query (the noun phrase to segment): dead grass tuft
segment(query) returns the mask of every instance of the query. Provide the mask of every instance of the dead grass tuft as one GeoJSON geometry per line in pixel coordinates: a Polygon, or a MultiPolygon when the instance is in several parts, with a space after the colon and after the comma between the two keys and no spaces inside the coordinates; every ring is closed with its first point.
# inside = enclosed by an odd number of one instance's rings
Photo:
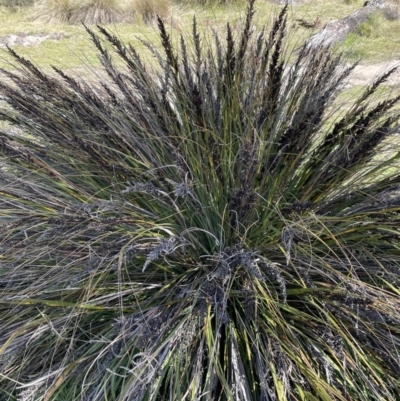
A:
{"type": "Polygon", "coordinates": [[[170,0],[130,0],[126,1],[118,0],[40,0],[35,4],[34,19],[50,23],[84,24],[87,25],[98,24],[119,23],[123,22],[127,23],[131,22],[139,15],[145,24],[150,24],[155,22],[158,16],[165,20],[172,18],[172,5],[170,0]]]}
{"type": "Polygon", "coordinates": [[[400,20],[400,8],[398,2],[392,2],[387,4],[383,10],[384,15],[387,20],[392,21],[400,20]]]}
{"type": "Polygon", "coordinates": [[[124,18],[124,11],[120,4],[117,0],[86,0],[78,3],[74,8],[70,18],[70,23],[75,24],[83,23],[86,24],[96,24],[115,23],[122,22],[124,18]]]}
{"type": "Polygon", "coordinates": [[[154,23],[158,16],[165,20],[169,19],[171,16],[172,6],[170,0],[133,0],[130,7],[134,13],[140,15],[144,23],[149,24],[154,23]]]}
{"type": "Polygon", "coordinates": [[[39,20],[48,23],[69,23],[69,22],[73,8],[72,1],[70,0],[39,0],[35,5],[32,20],[39,20]]]}
{"type": "Polygon", "coordinates": [[[88,25],[95,24],[118,23],[126,19],[124,8],[118,0],[39,0],[35,5],[34,14],[33,19],[43,21],[49,23],[58,23],[79,24],[83,23],[88,25]]]}

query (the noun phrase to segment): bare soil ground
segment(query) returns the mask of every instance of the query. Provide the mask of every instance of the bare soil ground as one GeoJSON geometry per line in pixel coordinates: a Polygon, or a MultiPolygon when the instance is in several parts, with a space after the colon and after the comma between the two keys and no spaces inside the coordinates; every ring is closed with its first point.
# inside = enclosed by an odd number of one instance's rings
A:
{"type": "Polygon", "coordinates": [[[400,60],[390,60],[392,61],[387,61],[373,64],[361,65],[356,66],[356,67],[350,76],[348,82],[348,86],[365,85],[371,83],[375,79],[390,69],[395,67],[399,67],[389,78],[386,83],[386,85],[393,86],[400,85],[400,60]]]}
{"type": "Polygon", "coordinates": [[[32,34],[28,34],[24,32],[18,32],[18,33],[6,35],[0,38],[0,47],[10,46],[11,47],[17,45],[25,47],[28,46],[33,46],[37,45],[46,40],[58,40],[62,39],[64,35],[62,33],[52,34],[40,33],[32,34]]]}

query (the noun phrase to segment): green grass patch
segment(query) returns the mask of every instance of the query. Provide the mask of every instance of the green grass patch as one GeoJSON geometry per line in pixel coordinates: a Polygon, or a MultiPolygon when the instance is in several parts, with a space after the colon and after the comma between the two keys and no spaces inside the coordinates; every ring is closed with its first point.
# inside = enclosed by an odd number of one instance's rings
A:
{"type": "MultiPolygon", "coordinates": [[[[12,33],[21,32],[32,34],[45,33],[60,33],[64,35],[62,39],[57,41],[47,40],[36,46],[30,47],[15,46],[15,50],[24,56],[34,61],[39,67],[48,69],[51,64],[69,69],[81,69],[88,66],[97,67],[98,63],[82,26],[56,23],[45,24],[38,21],[32,21],[32,7],[20,7],[17,12],[8,7],[0,7],[0,38],[12,33]]],[[[398,40],[400,36],[400,21],[387,21],[381,12],[377,12],[373,17],[359,28],[357,33],[350,34],[348,40],[339,47],[346,51],[350,60],[362,59],[364,63],[386,60],[394,58],[399,49],[398,40]]],[[[212,6],[203,6],[194,4],[178,3],[174,5],[173,20],[166,20],[167,25],[172,21],[172,26],[168,28],[173,41],[178,39],[180,33],[189,32],[193,14],[197,17],[199,30],[210,33],[212,29],[222,32],[226,31],[226,22],[230,22],[233,28],[234,35],[240,28],[240,22],[245,12],[245,2],[233,3],[235,4],[212,6]]],[[[316,1],[311,4],[306,4],[293,6],[289,9],[288,34],[289,47],[296,48],[303,40],[318,31],[303,28],[296,23],[296,19],[301,18],[312,21],[319,17],[323,25],[332,19],[342,18],[362,6],[362,2],[356,1],[351,3],[327,1],[316,1]]],[[[140,49],[144,47],[139,43],[138,38],[144,38],[154,42],[158,34],[155,29],[155,25],[146,25],[141,17],[133,23],[109,24],[104,25],[116,34],[126,43],[132,42],[140,49]]],[[[271,3],[262,3],[257,6],[255,18],[253,22],[254,26],[259,28],[281,7],[271,3]]],[[[0,61],[0,67],[10,69],[6,58],[2,57],[0,61]]]]}

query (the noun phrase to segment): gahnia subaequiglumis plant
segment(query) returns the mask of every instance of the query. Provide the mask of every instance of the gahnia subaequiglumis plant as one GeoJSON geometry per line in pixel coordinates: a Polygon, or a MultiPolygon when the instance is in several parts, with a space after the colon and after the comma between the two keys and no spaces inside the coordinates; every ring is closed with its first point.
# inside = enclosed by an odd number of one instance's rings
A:
{"type": "Polygon", "coordinates": [[[397,128],[396,97],[375,103],[373,95],[392,71],[377,79],[343,115],[334,121],[335,99],[351,69],[340,68],[341,58],[328,50],[313,50],[304,44],[294,61],[285,60],[286,8],[277,16],[269,32],[251,29],[255,2],[251,0],[241,34],[235,37],[229,25],[224,41],[216,33],[211,44],[200,37],[194,20],[190,43],[182,37],[178,51],[173,47],[162,20],[158,21],[163,53],[148,44],[160,66],[152,71],[132,46],[126,46],[102,27],[98,27],[102,38],[88,29],[109,79],[96,87],[79,81],[56,69],[59,78],[44,73],[10,49],[19,71],[3,73],[1,118],[12,127],[1,132],[0,265],[0,400],[398,400],[400,396],[400,327],[399,172],[393,167],[400,153],[393,147],[385,157],[381,157],[397,128]],[[127,66],[117,68],[111,56],[112,50],[127,66]]]}

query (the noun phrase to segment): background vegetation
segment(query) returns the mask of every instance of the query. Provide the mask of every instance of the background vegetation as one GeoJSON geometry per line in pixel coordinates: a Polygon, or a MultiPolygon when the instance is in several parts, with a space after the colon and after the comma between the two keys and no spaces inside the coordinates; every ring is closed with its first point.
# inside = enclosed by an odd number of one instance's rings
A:
{"type": "MultiPolygon", "coordinates": [[[[228,20],[233,26],[243,20],[245,9],[245,2],[230,2],[225,5],[211,2],[206,6],[193,2],[178,2],[170,3],[166,0],[143,0],[135,2],[127,0],[120,5],[131,10],[123,15],[129,19],[109,28],[125,42],[135,42],[141,52],[144,49],[137,40],[146,38],[155,43],[157,35],[153,18],[146,17],[149,8],[157,10],[173,26],[169,29],[173,41],[179,40],[179,32],[189,32],[192,16],[196,14],[200,32],[213,29],[225,31],[228,20]],[[150,26],[143,23],[143,14],[146,21],[153,21],[150,26]]],[[[59,41],[44,41],[38,47],[14,48],[34,61],[39,66],[48,70],[50,65],[59,65],[66,69],[75,68],[81,73],[89,67],[99,66],[97,58],[81,25],[72,25],[65,23],[43,24],[42,20],[32,20],[33,7],[0,7],[0,38],[8,34],[19,32],[33,33],[63,33],[64,37],[59,41]]],[[[353,60],[361,59],[363,63],[396,59],[399,50],[400,24],[398,20],[389,20],[384,17],[383,12],[379,12],[356,33],[340,48],[348,52],[347,57],[353,60]]],[[[322,25],[332,19],[342,18],[361,6],[364,1],[358,0],[347,4],[343,1],[331,1],[313,0],[312,2],[300,1],[289,8],[289,47],[298,47],[305,38],[316,32],[301,26],[296,20],[303,19],[310,21],[320,18],[322,25]]],[[[259,28],[270,19],[271,13],[279,12],[279,5],[262,0],[257,6],[253,24],[259,28]]],[[[41,11],[41,17],[45,20],[51,17],[52,11],[41,11]]],[[[0,67],[11,68],[3,57],[0,61],[0,67]]],[[[59,4],[70,3],[74,0],[63,0],[59,4]]],[[[43,0],[39,5],[46,1],[55,4],[55,0],[43,0]]],[[[79,23],[79,17],[74,19],[79,23]]]]}

